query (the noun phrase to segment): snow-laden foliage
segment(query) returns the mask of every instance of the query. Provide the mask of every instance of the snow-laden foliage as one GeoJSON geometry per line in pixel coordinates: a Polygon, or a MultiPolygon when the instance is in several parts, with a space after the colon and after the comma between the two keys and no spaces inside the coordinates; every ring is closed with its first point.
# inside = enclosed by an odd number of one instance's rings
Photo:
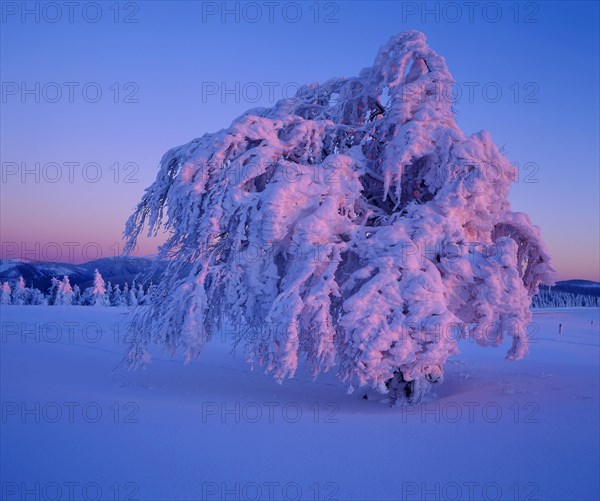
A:
{"type": "Polygon", "coordinates": [[[128,305],[127,301],[129,296],[129,290],[125,295],[121,290],[119,284],[115,284],[110,295],[110,306],[126,306],[128,305]]]}
{"type": "Polygon", "coordinates": [[[57,277],[52,277],[51,280],[51,285],[49,289],[48,290],[47,298],[49,306],[50,305],[56,305],[56,300],[58,296],[58,291],[60,287],[61,281],[56,278],[57,277]]]}
{"type": "Polygon", "coordinates": [[[20,276],[18,281],[15,285],[15,288],[12,294],[13,301],[11,302],[15,305],[25,305],[30,302],[29,293],[30,291],[26,288],[24,280],[22,276],[20,276]]]}
{"type": "Polygon", "coordinates": [[[105,283],[103,278],[100,272],[95,268],[94,275],[94,280],[93,285],[86,290],[84,295],[88,304],[95,306],[109,306],[109,300],[105,283]]]}
{"type": "Polygon", "coordinates": [[[82,301],[82,295],[80,287],[78,285],[74,285],[73,287],[72,302],[71,304],[76,305],[80,305],[82,301]]]}
{"type": "Polygon", "coordinates": [[[548,290],[541,290],[537,295],[533,297],[532,304],[532,308],[549,308],[572,307],[600,307],[600,296],[589,295],[562,291],[548,290]]]}
{"type": "Polygon", "coordinates": [[[252,109],[234,121],[230,127],[168,151],[162,159],[156,181],[147,190],[125,230],[131,250],[146,223],[153,235],[163,226],[171,233],[160,252],[171,260],[149,308],[139,310],[133,325],[133,345],[128,358],[135,365],[148,360],[146,345],[154,339],[173,354],[181,346],[186,362],[198,356],[206,341],[226,323],[258,327],[238,330],[250,362],[261,366],[278,380],[294,376],[303,355],[314,375],[335,368],[341,379],[357,386],[369,385],[384,391],[395,383],[440,381],[446,357],[457,352],[456,339],[469,335],[483,345],[499,345],[506,334],[513,337],[508,359],[520,359],[526,352],[530,302],[540,283],[552,283],[553,271],[539,231],[525,214],[512,212],[507,198],[516,172],[485,130],[467,137],[456,125],[448,93],[453,81],[444,60],[427,46],[424,34],[410,30],[392,38],[379,52],[372,67],[362,70],[357,78],[340,78],[301,87],[294,98],[278,101],[273,108],[252,109]]]}
{"type": "Polygon", "coordinates": [[[11,293],[11,289],[10,284],[6,281],[1,284],[0,289],[0,304],[5,305],[10,305],[12,302],[11,293]]]}
{"type": "Polygon", "coordinates": [[[65,275],[62,281],[59,282],[54,302],[53,305],[69,306],[73,304],[73,295],[74,295],[72,287],[71,288],[69,277],[65,275]]]}
{"type": "Polygon", "coordinates": [[[48,302],[43,293],[39,290],[32,287],[30,288],[26,287],[25,281],[23,277],[19,276],[18,280],[15,281],[12,293],[12,304],[17,306],[30,305],[46,305],[48,302]]]}

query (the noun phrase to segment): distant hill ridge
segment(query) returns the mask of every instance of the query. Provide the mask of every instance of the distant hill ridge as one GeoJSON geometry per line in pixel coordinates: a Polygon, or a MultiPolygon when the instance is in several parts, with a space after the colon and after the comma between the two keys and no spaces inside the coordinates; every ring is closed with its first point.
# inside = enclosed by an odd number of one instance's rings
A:
{"type": "MultiPolygon", "coordinates": [[[[106,282],[118,283],[122,285],[126,282],[130,284],[135,281],[146,286],[162,272],[166,266],[166,262],[154,258],[142,257],[113,257],[99,259],[79,264],[56,262],[32,262],[20,260],[0,260],[0,280],[14,281],[22,275],[27,286],[32,286],[44,292],[50,287],[52,277],[61,278],[67,274],[72,285],[78,285],[82,290],[92,285],[94,270],[98,269],[106,282]]],[[[541,286],[542,294],[546,291],[551,293],[560,292],[598,297],[600,296],[600,282],[580,279],[571,279],[557,282],[553,287],[541,286]]]]}
{"type": "Polygon", "coordinates": [[[141,257],[112,257],[94,260],[86,263],[76,264],[57,262],[33,262],[18,260],[0,260],[0,280],[14,281],[22,275],[27,286],[32,286],[44,292],[50,287],[52,277],[61,278],[67,274],[72,285],[78,285],[82,290],[92,285],[93,281],[94,270],[98,269],[105,281],[123,285],[126,281],[130,284],[134,281],[146,285],[166,267],[166,262],[154,259],[141,257]]]}
{"type": "Polygon", "coordinates": [[[559,281],[553,287],[541,286],[540,290],[546,290],[572,293],[577,294],[596,296],[600,296],[600,282],[578,279],[570,279],[572,280],[559,281]]]}

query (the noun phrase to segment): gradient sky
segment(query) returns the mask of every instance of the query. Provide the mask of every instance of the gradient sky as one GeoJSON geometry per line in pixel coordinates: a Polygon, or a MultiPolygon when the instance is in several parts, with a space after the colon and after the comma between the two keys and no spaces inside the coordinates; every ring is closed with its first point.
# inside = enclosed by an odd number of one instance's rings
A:
{"type": "MultiPolygon", "coordinates": [[[[3,172],[0,223],[3,258],[27,251],[25,257],[76,262],[113,255],[129,214],[155,176],[158,162],[168,148],[228,126],[235,117],[250,107],[270,104],[299,83],[321,82],[335,76],[352,76],[371,64],[378,49],[391,35],[409,28],[424,31],[432,47],[445,58],[462,94],[456,105],[459,126],[468,134],[486,128],[511,160],[522,166],[521,177],[510,192],[514,209],[528,213],[541,228],[560,278],[600,279],[599,246],[599,2],[523,2],[516,11],[514,2],[481,2],[470,11],[463,2],[430,2],[426,13],[421,2],[320,2],[318,12],[314,2],[278,2],[270,12],[263,2],[225,4],[235,13],[222,18],[222,2],[151,2],[121,3],[118,23],[111,2],[101,3],[101,18],[93,24],[97,12],[75,7],[70,22],[68,10],[57,12],[40,1],[25,3],[40,15],[28,14],[23,21],[20,2],[3,2],[0,49],[2,93],[0,134],[3,172]],[[223,83],[232,94],[202,95],[210,82],[223,83]],[[101,180],[91,183],[97,172],[92,165],[84,173],[82,166],[90,162],[100,165],[101,180]],[[23,180],[21,168],[35,170],[37,161],[41,179],[30,173],[23,180]],[[21,88],[34,89],[38,82],[41,102],[21,88]],[[68,81],[77,83],[70,103],[68,81]],[[137,173],[124,165],[130,161],[140,167],[137,173]],[[103,91],[100,100],[93,104],[96,89],[103,91]],[[268,82],[276,82],[272,98],[268,82]],[[56,83],[63,95],[56,100],[56,83]],[[122,22],[127,15],[138,23],[122,22]],[[63,178],[50,183],[59,172],[63,178]]],[[[143,241],[140,255],[154,252],[156,241],[143,241]]]]}

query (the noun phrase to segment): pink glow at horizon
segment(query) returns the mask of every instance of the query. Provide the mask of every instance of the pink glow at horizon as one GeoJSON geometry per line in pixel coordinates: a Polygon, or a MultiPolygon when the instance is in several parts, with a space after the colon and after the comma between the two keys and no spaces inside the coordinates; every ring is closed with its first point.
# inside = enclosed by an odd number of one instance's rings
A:
{"type": "MultiPolygon", "coordinates": [[[[61,262],[78,264],[97,259],[122,255],[124,243],[119,234],[112,234],[109,226],[100,234],[92,228],[78,230],[76,236],[73,230],[64,229],[60,231],[41,227],[34,231],[39,238],[33,241],[30,236],[31,227],[17,227],[16,222],[12,221],[8,228],[3,227],[0,259],[15,259],[19,260],[61,262]],[[11,235],[5,239],[3,235],[11,235]]],[[[571,245],[562,238],[554,239],[552,233],[542,232],[551,250],[553,262],[558,272],[557,280],[580,279],[600,281],[600,261],[594,269],[588,265],[594,262],[594,248],[590,248],[589,255],[584,254],[580,248],[577,252],[578,258],[573,260],[574,253],[571,245]]],[[[159,245],[163,243],[166,237],[164,234],[156,237],[140,237],[137,250],[130,255],[137,257],[153,257],[157,255],[159,245]]]]}

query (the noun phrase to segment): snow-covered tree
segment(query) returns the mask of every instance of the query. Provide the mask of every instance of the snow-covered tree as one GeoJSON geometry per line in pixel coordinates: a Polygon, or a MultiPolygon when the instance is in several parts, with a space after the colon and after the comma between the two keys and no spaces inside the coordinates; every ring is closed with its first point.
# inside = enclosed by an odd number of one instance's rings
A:
{"type": "Polygon", "coordinates": [[[532,304],[533,308],[547,308],[570,307],[596,307],[600,306],[600,297],[591,295],[580,294],[571,292],[542,289],[537,295],[533,297],[532,304]]]}
{"type": "Polygon", "coordinates": [[[12,303],[15,305],[25,305],[30,303],[30,296],[31,294],[29,289],[25,285],[23,277],[19,275],[19,279],[15,285],[13,293],[12,292],[13,299],[12,303]]]}
{"type": "Polygon", "coordinates": [[[30,297],[29,304],[34,305],[46,305],[48,304],[48,300],[40,290],[33,287],[29,289],[30,293],[30,297]]]}
{"type": "Polygon", "coordinates": [[[125,282],[121,296],[122,296],[122,302],[124,306],[131,306],[130,300],[131,302],[130,291],[129,286],[127,282],[125,282]]]}
{"type": "Polygon", "coordinates": [[[157,286],[155,284],[151,283],[150,283],[145,293],[142,289],[142,295],[140,300],[140,305],[144,305],[147,306],[151,304],[152,304],[152,298],[154,294],[155,294],[157,290],[157,286]]]}
{"type": "Polygon", "coordinates": [[[136,300],[137,298],[138,305],[146,305],[148,304],[147,297],[142,284],[140,282],[137,287],[136,300]]]}
{"type": "Polygon", "coordinates": [[[113,296],[114,292],[114,288],[111,282],[109,280],[106,285],[106,292],[107,296],[108,306],[112,306],[113,296]]]}
{"type": "Polygon", "coordinates": [[[137,288],[134,280],[128,294],[128,305],[132,307],[138,306],[139,305],[138,298],[137,288]]]}
{"type": "Polygon", "coordinates": [[[85,290],[84,296],[85,296],[84,303],[94,306],[109,306],[109,298],[106,285],[98,269],[95,269],[94,274],[94,278],[93,285],[85,290]]]}
{"type": "Polygon", "coordinates": [[[47,301],[49,305],[55,305],[58,293],[58,291],[60,287],[61,281],[54,277],[52,277],[51,280],[51,285],[49,289],[48,290],[47,301]]]}
{"type": "Polygon", "coordinates": [[[80,287],[77,284],[73,286],[72,304],[75,305],[80,305],[82,300],[82,295],[80,287]]]}
{"type": "Polygon", "coordinates": [[[5,281],[0,288],[0,304],[5,305],[9,305],[12,303],[11,294],[11,289],[10,285],[8,281],[5,281]]]}
{"type": "Polygon", "coordinates": [[[73,290],[70,284],[69,278],[66,274],[61,282],[60,280],[57,290],[56,297],[54,303],[56,305],[65,306],[69,306],[73,304],[73,290]]]}
{"type": "Polygon", "coordinates": [[[121,290],[119,284],[115,284],[113,287],[113,291],[111,296],[110,303],[111,306],[127,306],[126,298],[124,294],[121,290]]]}
{"type": "Polygon", "coordinates": [[[517,360],[527,353],[531,298],[541,283],[552,283],[554,273],[539,231],[525,214],[513,212],[507,199],[516,170],[494,144],[488,131],[466,136],[456,124],[448,91],[454,83],[443,58],[429,48],[422,33],[409,31],[393,37],[378,53],[373,66],[362,70],[357,78],[338,78],[301,87],[294,98],[281,100],[272,108],[250,109],[227,128],[166,152],[157,176],[126,225],[129,251],[146,224],[153,235],[164,225],[171,234],[161,249],[161,257],[171,258],[149,308],[139,309],[132,325],[133,342],[128,358],[133,365],[143,364],[149,357],[146,346],[154,339],[174,354],[180,346],[187,362],[197,357],[214,331],[225,321],[242,325],[262,325],[261,329],[240,329],[238,341],[245,345],[248,360],[263,367],[278,380],[294,376],[303,356],[314,375],[333,369],[352,387],[366,385],[417,401],[431,383],[441,381],[446,358],[458,352],[458,337],[472,336],[482,345],[499,345],[506,334],[513,337],[507,358],[517,360]],[[439,335],[451,325],[458,335],[439,335]]]}

